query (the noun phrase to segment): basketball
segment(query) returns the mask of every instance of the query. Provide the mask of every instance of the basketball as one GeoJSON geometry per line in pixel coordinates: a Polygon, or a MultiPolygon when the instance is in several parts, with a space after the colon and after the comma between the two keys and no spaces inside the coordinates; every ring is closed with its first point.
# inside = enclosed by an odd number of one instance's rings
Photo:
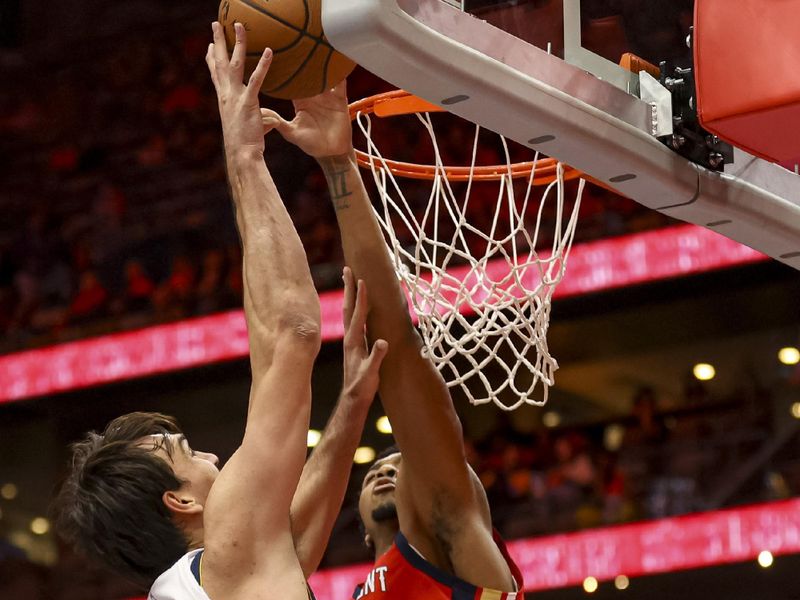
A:
{"type": "Polygon", "coordinates": [[[332,47],[323,34],[320,0],[222,0],[219,9],[219,21],[223,26],[228,49],[232,50],[235,41],[234,22],[241,22],[247,31],[247,59],[245,67],[245,78],[249,77],[265,47],[273,49],[273,61],[261,90],[265,95],[285,99],[296,99],[314,96],[338,84],[354,69],[355,63],[332,47]]]}

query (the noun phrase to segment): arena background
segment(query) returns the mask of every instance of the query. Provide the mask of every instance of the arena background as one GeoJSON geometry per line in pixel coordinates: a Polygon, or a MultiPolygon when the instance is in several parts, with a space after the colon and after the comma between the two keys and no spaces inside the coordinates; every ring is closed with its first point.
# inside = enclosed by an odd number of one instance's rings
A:
{"type": "MultiPolygon", "coordinates": [[[[202,60],[216,2],[128,2],[4,0],[0,13],[0,333],[0,598],[110,600],[134,597],[141,593],[71,553],[53,534],[47,507],[66,463],[68,442],[130,410],[157,410],[176,415],[196,446],[229,458],[243,429],[249,370],[242,347],[237,244],[224,178],[216,103],[202,60]],[[154,347],[167,354],[155,365],[154,347]]],[[[561,367],[549,406],[505,415],[492,408],[472,408],[456,397],[471,460],[486,485],[497,527],[527,555],[534,598],[581,598],[608,563],[632,564],[619,532],[636,532],[649,551],[623,591],[602,575],[595,598],[792,598],[800,544],[798,434],[800,373],[789,351],[779,360],[779,349],[798,347],[798,273],[709,233],[673,222],[603,190],[591,188],[583,205],[575,254],[583,257],[581,282],[555,303],[549,344],[561,367]],[[713,364],[716,376],[703,382],[692,374],[696,363],[713,364]],[[755,557],[765,550],[775,556],[771,567],[760,567],[755,557]],[[553,560],[540,559],[541,545],[553,548],[553,560]],[[665,520],[699,512],[699,521],[665,520]],[[615,529],[627,521],[639,529],[615,529]]],[[[326,311],[326,341],[315,369],[312,427],[322,429],[335,401],[340,381],[341,351],[337,333],[341,251],[323,180],[311,162],[276,138],[268,141],[267,159],[304,242],[326,311]]],[[[353,499],[365,467],[355,465],[350,492],[323,564],[320,600],[327,600],[334,575],[370,559],[360,540],[353,499]]],[[[374,425],[382,413],[376,400],[361,443],[378,451],[392,441],[374,425]]],[[[387,88],[384,83],[359,70],[349,82],[352,99],[387,88]]],[[[396,151],[414,157],[417,141],[398,131],[396,151]]],[[[597,2],[599,10],[614,11],[614,2],[597,2]]],[[[676,3],[676,19],[687,3],[676,3]]],[[[288,104],[272,104],[288,115],[288,104]]]]}

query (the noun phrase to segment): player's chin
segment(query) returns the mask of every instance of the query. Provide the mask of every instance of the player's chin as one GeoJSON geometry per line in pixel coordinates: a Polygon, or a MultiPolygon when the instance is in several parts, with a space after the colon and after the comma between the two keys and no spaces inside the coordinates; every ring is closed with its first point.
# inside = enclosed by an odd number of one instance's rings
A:
{"type": "Polygon", "coordinates": [[[371,515],[374,522],[379,523],[398,519],[397,509],[393,496],[391,499],[386,499],[373,509],[371,515]]]}

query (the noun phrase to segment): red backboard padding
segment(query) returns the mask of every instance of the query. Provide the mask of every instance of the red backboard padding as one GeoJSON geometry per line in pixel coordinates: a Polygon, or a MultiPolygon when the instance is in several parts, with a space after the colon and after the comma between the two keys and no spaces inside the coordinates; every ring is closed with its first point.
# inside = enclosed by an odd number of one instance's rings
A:
{"type": "Polygon", "coordinates": [[[703,127],[734,145],[760,157],[785,164],[800,162],[800,0],[695,0],[694,57],[696,75],[698,116],[703,127]]]}

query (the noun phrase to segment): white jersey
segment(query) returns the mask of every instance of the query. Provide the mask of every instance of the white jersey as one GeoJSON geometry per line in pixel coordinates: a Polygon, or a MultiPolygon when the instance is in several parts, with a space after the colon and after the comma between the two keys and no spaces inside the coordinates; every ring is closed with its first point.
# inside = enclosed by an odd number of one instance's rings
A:
{"type": "MultiPolygon", "coordinates": [[[[199,560],[198,554],[204,549],[195,549],[182,556],[170,569],[161,574],[152,586],[148,595],[148,600],[210,600],[208,596],[204,591],[199,582],[200,577],[199,560]]],[[[308,587],[308,600],[315,600],[312,590],[308,587]]]]}
{"type": "Polygon", "coordinates": [[[192,560],[202,549],[195,549],[181,557],[171,568],[160,575],[151,588],[147,600],[210,600],[198,582],[191,569],[192,560]]]}

